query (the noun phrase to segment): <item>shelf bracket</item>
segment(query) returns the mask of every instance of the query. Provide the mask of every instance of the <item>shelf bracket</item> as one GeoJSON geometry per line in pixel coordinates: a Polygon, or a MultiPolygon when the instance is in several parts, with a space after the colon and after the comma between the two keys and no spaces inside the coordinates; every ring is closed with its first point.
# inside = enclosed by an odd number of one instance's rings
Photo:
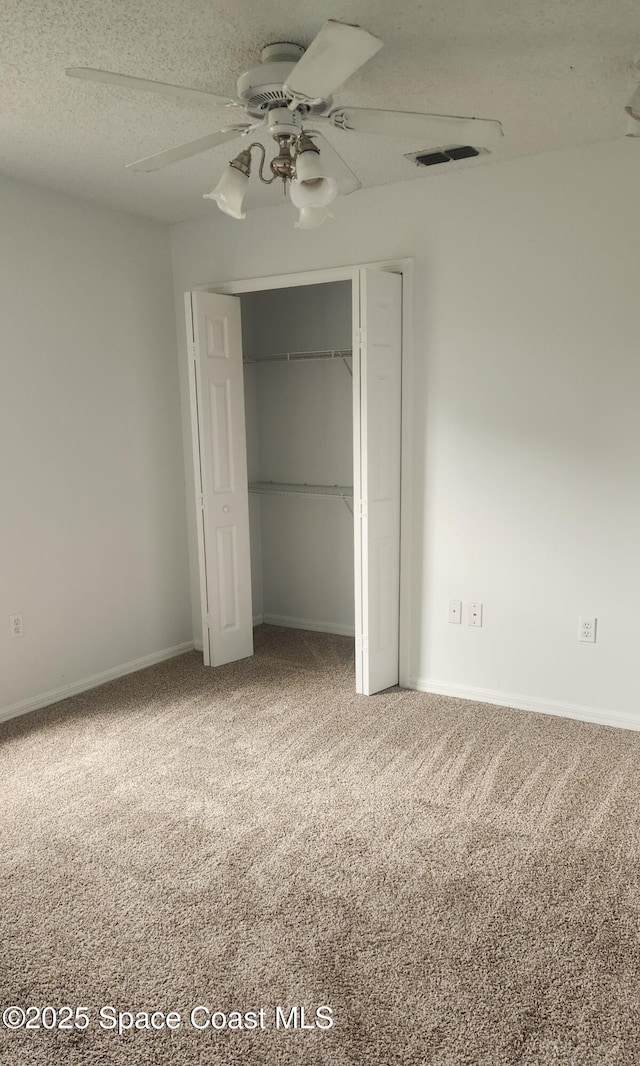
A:
{"type": "Polygon", "coordinates": [[[347,509],[353,518],[354,512],[348,497],[342,496],[340,497],[347,508],[347,509]]]}

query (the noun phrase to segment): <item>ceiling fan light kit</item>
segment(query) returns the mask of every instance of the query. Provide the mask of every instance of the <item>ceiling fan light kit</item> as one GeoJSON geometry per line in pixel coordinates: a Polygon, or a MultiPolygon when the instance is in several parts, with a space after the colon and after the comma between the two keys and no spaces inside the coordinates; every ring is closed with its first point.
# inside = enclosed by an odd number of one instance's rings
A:
{"type": "MultiPolygon", "coordinates": [[[[231,161],[214,190],[204,196],[215,201],[221,210],[235,219],[244,219],[243,201],[249,184],[252,149],[257,148],[262,154],[258,177],[267,185],[279,178],[300,213],[296,228],[315,228],[330,216],[327,207],[338,195],[347,195],[361,187],[361,183],[329,141],[320,133],[323,124],[350,133],[359,133],[417,139],[434,147],[445,143],[477,146],[467,154],[477,154],[500,142],[503,130],[499,121],[379,109],[333,106],[333,93],[382,48],[384,42],[360,27],[331,20],[326,22],[307,49],[291,42],[277,42],[262,48],[260,64],[238,78],[236,99],[201,89],[179,86],[92,68],[67,68],[68,77],[117,85],[189,101],[208,101],[226,109],[231,117],[220,130],[128,165],[133,171],[152,172],[259,129],[268,130],[279,149],[268,165],[272,176],[265,178],[266,152],[262,142],[253,142],[231,161]]],[[[448,153],[448,160],[465,157],[448,153]]]]}
{"type": "MultiPolygon", "coordinates": [[[[271,128],[279,145],[279,153],[270,161],[271,178],[264,177],[266,153],[263,145],[259,142],[252,143],[231,161],[214,190],[203,197],[215,201],[223,212],[236,219],[243,219],[247,216],[242,209],[251,171],[251,149],[258,149],[262,155],[258,175],[263,184],[270,184],[280,177],[285,185],[289,183],[290,198],[293,204],[301,210],[306,208],[319,209],[326,208],[338,194],[337,182],[326,174],[320,158],[320,151],[309,135],[302,130],[296,135],[277,124],[271,128]]],[[[312,228],[320,224],[327,215],[319,212],[312,214],[307,213],[299,221],[299,228],[312,228]]]]}

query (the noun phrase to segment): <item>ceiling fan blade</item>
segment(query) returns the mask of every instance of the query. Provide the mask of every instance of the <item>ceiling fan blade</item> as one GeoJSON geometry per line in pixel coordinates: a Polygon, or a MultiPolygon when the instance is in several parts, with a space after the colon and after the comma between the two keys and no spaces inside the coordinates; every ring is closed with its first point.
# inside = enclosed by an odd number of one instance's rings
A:
{"type": "Polygon", "coordinates": [[[328,20],[295,66],[284,86],[298,102],[320,101],[326,99],[378,51],[384,45],[381,40],[360,27],[345,24],[332,20],[328,20]]]}
{"type": "Polygon", "coordinates": [[[218,131],[200,138],[174,147],[165,151],[137,161],[127,165],[127,169],[143,172],[152,172],[239,137],[242,133],[255,127],[248,124],[229,129],[218,131]]]}
{"type": "Polygon", "coordinates": [[[361,183],[337,151],[323,135],[316,131],[306,130],[313,139],[320,151],[320,158],[328,177],[332,177],[336,180],[338,187],[338,194],[347,195],[361,188],[361,183]]]}
{"type": "Polygon", "coordinates": [[[158,94],[191,102],[206,102],[220,106],[237,106],[237,101],[208,91],[139,78],[113,72],[99,70],[91,68],[68,68],[66,72],[67,76],[84,80],[117,85],[132,89],[153,92],[158,94]]]}
{"type": "Polygon", "coordinates": [[[494,120],[436,115],[421,113],[350,107],[340,107],[332,110],[327,117],[331,124],[337,128],[354,132],[420,139],[425,147],[438,147],[450,144],[470,144],[477,147],[492,147],[499,143],[503,135],[501,122],[494,120]]]}

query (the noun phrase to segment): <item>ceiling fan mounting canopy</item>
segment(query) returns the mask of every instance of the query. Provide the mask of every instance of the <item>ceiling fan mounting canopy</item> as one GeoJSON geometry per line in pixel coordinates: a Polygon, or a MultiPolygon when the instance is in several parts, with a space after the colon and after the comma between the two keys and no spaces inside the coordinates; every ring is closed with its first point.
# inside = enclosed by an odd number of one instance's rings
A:
{"type": "Polygon", "coordinates": [[[296,63],[301,58],[305,51],[305,47],[293,42],[276,42],[265,46],[261,49],[261,63],[264,64],[281,60],[282,61],[296,63]]]}

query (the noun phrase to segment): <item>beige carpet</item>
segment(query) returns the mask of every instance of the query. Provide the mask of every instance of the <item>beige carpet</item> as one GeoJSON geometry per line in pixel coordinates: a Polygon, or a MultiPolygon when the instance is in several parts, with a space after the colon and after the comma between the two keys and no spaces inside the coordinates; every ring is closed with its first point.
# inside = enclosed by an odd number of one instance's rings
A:
{"type": "Polygon", "coordinates": [[[0,1006],[84,1006],[91,1012],[87,1031],[9,1031],[0,1024],[1,1066],[163,1066],[403,1064],[562,1064],[636,1066],[640,1061],[640,734],[394,689],[373,699],[354,696],[351,643],[343,638],[261,627],[255,658],[214,671],[205,670],[195,652],[0,727],[0,1006]],[[118,1010],[180,1012],[180,1029],[118,1034],[98,1027],[98,1009],[112,1004],[118,1010]],[[189,1011],[197,1005],[224,1012],[264,1010],[264,1030],[201,1030],[190,1027],[189,1011]],[[276,1029],[274,1009],[305,1005],[307,1025],[320,1005],[331,1006],[335,1025],[327,1030],[276,1029]]]}

